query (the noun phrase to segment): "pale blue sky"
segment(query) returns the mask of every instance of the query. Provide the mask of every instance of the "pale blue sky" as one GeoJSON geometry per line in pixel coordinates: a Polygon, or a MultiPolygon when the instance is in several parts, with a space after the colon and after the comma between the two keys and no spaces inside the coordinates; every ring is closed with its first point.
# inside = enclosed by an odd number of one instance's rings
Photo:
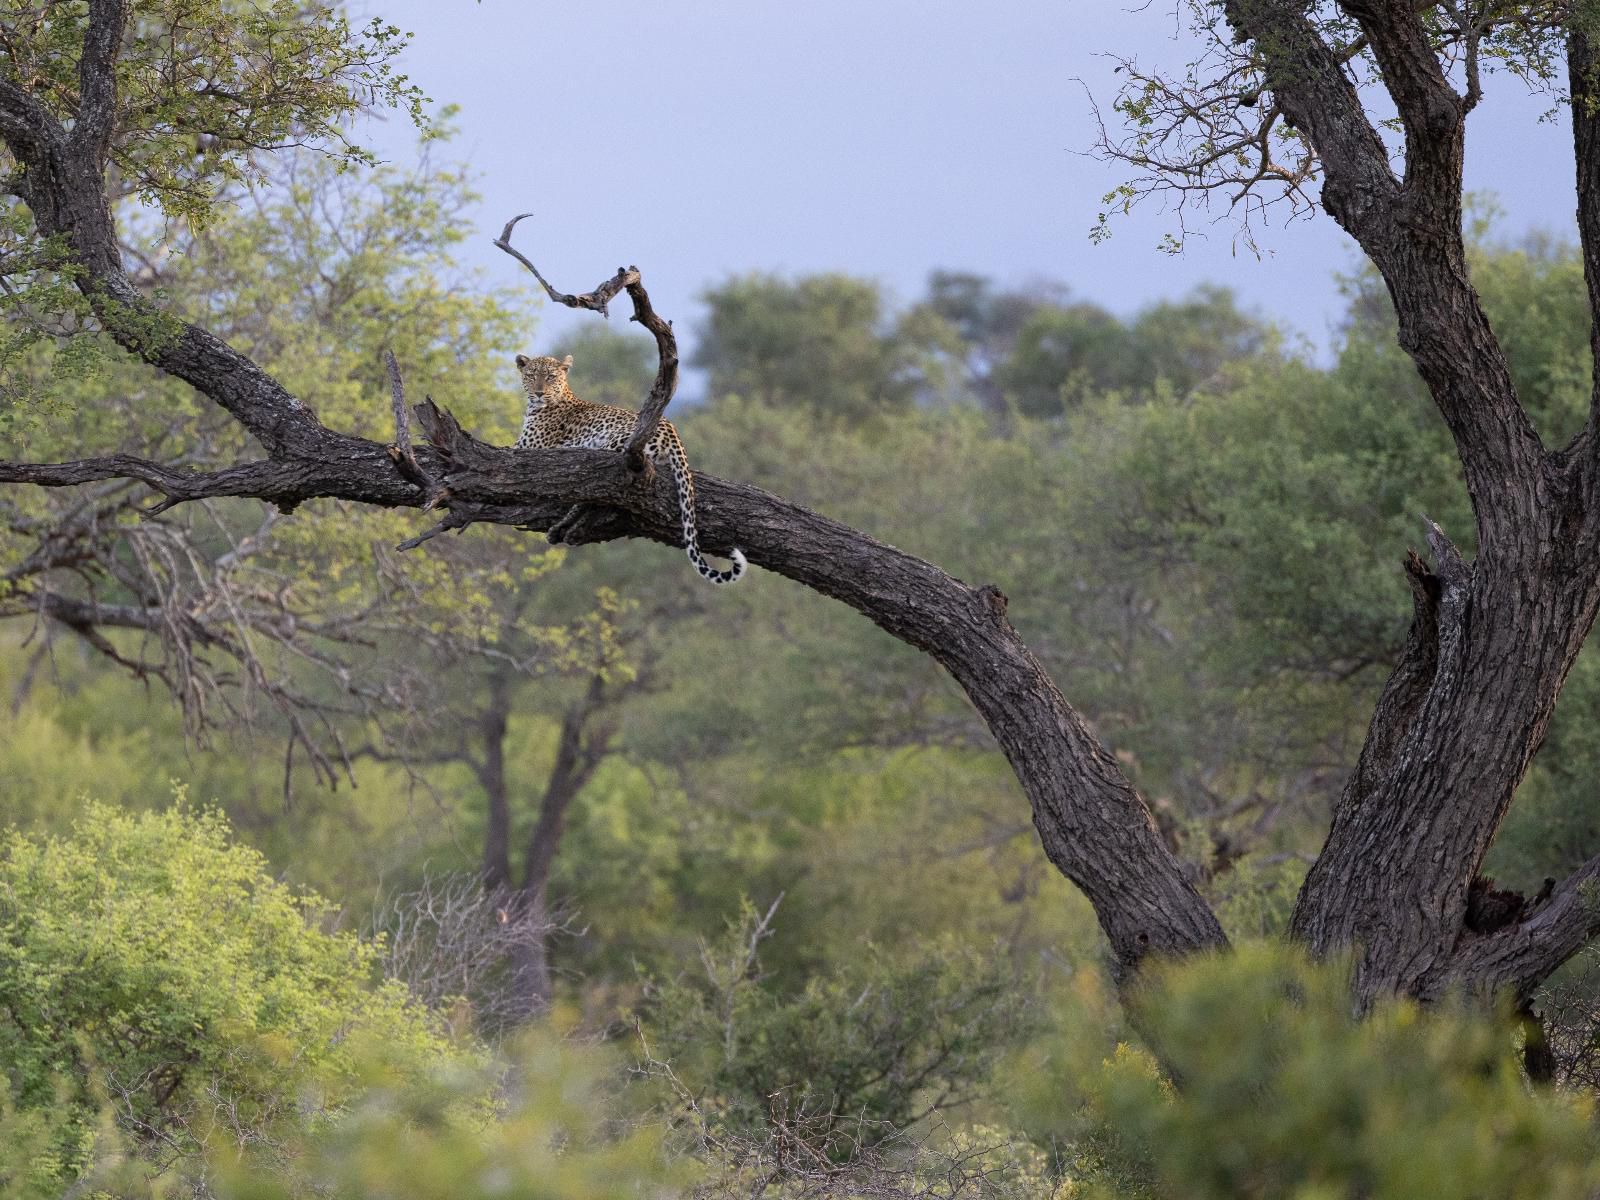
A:
{"type": "MultiPolygon", "coordinates": [[[[752,268],[796,274],[834,269],[879,279],[901,303],[917,298],[933,267],[975,270],[1008,285],[1047,276],[1122,314],[1209,280],[1232,286],[1247,305],[1325,348],[1342,306],[1332,275],[1356,262],[1352,245],[1326,216],[1265,232],[1262,260],[1234,247],[1229,226],[1218,226],[1175,259],[1154,248],[1171,221],[1153,209],[1119,222],[1109,243],[1091,246],[1087,236],[1104,193],[1123,176],[1087,155],[1095,130],[1084,84],[1103,102],[1113,95],[1108,49],[1177,69],[1188,57],[1163,0],[1142,11],[1069,0],[807,0],[803,3],[607,0],[354,0],[356,13],[381,14],[417,34],[405,67],[436,101],[460,105],[458,153],[472,162],[484,197],[471,259],[508,279],[521,268],[488,244],[508,216],[532,209],[516,240],[559,288],[587,290],[624,262],[640,265],[657,308],[687,334],[700,314],[694,298],[709,283],[752,268]]],[[[1498,194],[1508,236],[1532,227],[1567,233],[1575,205],[1566,123],[1537,123],[1548,101],[1527,97],[1513,81],[1495,81],[1469,127],[1469,187],[1498,194]]],[[[392,122],[368,134],[385,158],[404,163],[414,152],[405,124],[392,122]]],[[[547,310],[533,339],[536,350],[586,315],[547,310]]]]}

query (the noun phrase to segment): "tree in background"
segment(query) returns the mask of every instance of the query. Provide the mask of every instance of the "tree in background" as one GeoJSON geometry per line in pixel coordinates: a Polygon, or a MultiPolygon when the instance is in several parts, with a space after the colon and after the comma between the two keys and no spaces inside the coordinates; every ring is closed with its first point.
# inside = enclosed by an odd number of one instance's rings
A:
{"type": "Polygon", "coordinates": [[[790,281],[777,276],[754,274],[731,279],[701,296],[708,309],[693,363],[709,371],[712,395],[738,395],[767,404],[803,409],[820,418],[858,422],[904,409],[912,401],[914,348],[905,337],[886,336],[886,302],[877,284],[842,274],[813,275],[790,281]]]}
{"type": "Polygon", "coordinates": [[[1153,304],[1126,325],[1097,305],[1086,303],[1040,305],[1017,331],[1013,352],[995,372],[999,391],[1027,414],[1050,416],[1084,396],[1116,391],[1132,397],[1148,396],[1160,384],[1183,396],[1204,385],[1218,382],[1219,374],[1228,364],[1251,360],[1266,351],[1275,340],[1267,327],[1238,309],[1228,289],[1205,286],[1180,301],[1153,304]]]}

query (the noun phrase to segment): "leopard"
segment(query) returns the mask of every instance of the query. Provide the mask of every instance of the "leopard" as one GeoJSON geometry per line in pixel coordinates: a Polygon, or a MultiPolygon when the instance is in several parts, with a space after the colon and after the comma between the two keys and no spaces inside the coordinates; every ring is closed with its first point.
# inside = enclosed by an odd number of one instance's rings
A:
{"type": "MultiPolygon", "coordinates": [[[[578,448],[623,451],[633,432],[639,413],[622,407],[592,403],[575,396],[568,382],[573,356],[558,359],[552,356],[532,357],[518,354],[515,359],[528,400],[520,435],[514,445],[514,449],[578,448]]],[[[644,449],[652,465],[664,462],[670,468],[677,494],[682,534],[689,560],[704,579],[719,586],[734,583],[745,574],[747,557],[737,547],[731,551],[732,569],[720,570],[706,561],[699,548],[696,525],[694,480],[683,445],[673,423],[662,419],[644,449]]]]}

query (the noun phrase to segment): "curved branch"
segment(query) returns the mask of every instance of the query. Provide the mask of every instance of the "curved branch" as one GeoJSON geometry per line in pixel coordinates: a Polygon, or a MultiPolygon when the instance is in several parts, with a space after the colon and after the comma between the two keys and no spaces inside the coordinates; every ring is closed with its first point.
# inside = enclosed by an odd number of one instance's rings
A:
{"type": "MultiPolygon", "coordinates": [[[[514,453],[477,443],[430,403],[421,408],[434,448],[417,454],[418,473],[441,484],[432,492],[405,475],[406,456],[374,442],[335,433],[248,358],[201,328],[173,319],[140,296],[122,268],[100,170],[65,152],[46,126],[35,130],[23,113],[28,136],[15,137],[11,118],[0,129],[28,173],[29,206],[42,236],[63,235],[77,266],[75,281],[111,334],[128,349],[195,387],[246,427],[268,449],[269,460],[203,476],[184,476],[137,459],[99,459],[73,465],[0,464],[0,480],[58,486],[121,472],[187,500],[207,495],[259,495],[285,507],[319,495],[390,507],[446,504],[455,520],[487,520],[594,537],[599,527],[583,515],[596,506],[616,512],[607,525],[615,536],[644,536],[679,546],[681,530],[673,487],[627,465],[627,456],[571,450],[514,453]]],[[[1046,852],[1092,901],[1119,964],[1129,969],[1150,952],[1175,954],[1224,943],[1222,929],[1161,838],[1141,797],[1011,628],[998,588],[968,586],[920,560],[761,491],[700,476],[698,504],[703,545],[714,552],[748,545],[752,560],[849,604],[901,639],[930,653],[958,679],[994,733],[1027,792],[1046,852]]],[[[631,445],[642,446],[676,388],[677,355],[669,324],[656,318],[635,269],[625,269],[589,296],[554,299],[599,311],[622,287],[630,291],[637,318],[656,334],[661,360],[656,389],[639,419],[631,445]]],[[[500,239],[508,252],[512,221],[500,239]]],[[[114,0],[96,0],[103,15],[114,0]]]]}
{"type": "MultiPolygon", "coordinates": [[[[1220,926],[1158,833],[1143,800],[1078,713],[1073,710],[1007,620],[1005,596],[991,585],[971,587],[926,562],[755,487],[696,474],[701,544],[716,554],[740,545],[752,561],[853,607],[894,636],[931,655],[960,683],[996,737],[1026,791],[1047,856],[1091,899],[1120,966],[1130,969],[1148,953],[1176,954],[1225,943],[1220,926]]],[[[559,530],[568,542],[634,536],[680,546],[681,528],[672,487],[638,479],[606,451],[504,451],[471,439],[446,412],[418,412],[441,454],[452,504],[505,505],[543,495],[549,506],[524,512],[526,526],[559,530]]]]}
{"type": "MultiPolygon", "coordinates": [[[[700,541],[712,553],[742,546],[753,562],[846,603],[901,640],[929,653],[960,682],[999,742],[1028,795],[1044,847],[1051,860],[1089,896],[1121,967],[1132,968],[1148,953],[1177,954],[1224,943],[1221,927],[1161,838],[1142,799],[1077,712],[1066,701],[1007,620],[1005,598],[995,587],[971,587],[921,560],[762,490],[697,474],[700,541]]],[[[416,411],[431,440],[425,469],[444,486],[452,516],[553,531],[569,542],[640,536],[678,547],[683,534],[671,482],[634,475],[614,453],[581,450],[511,451],[486,445],[465,432],[449,414],[428,403],[416,411]]],[[[110,476],[117,467],[160,488],[182,489],[186,497],[252,494],[252,482],[272,500],[328,495],[376,504],[422,506],[425,493],[401,479],[384,446],[328,433],[344,451],[338,463],[318,459],[251,464],[206,476],[184,476],[136,459],[102,459],[50,468],[0,464],[0,479],[59,485],[110,476]]]]}
{"type": "Polygon", "coordinates": [[[533,263],[511,245],[510,239],[516,224],[532,214],[524,213],[510,218],[493,244],[523,264],[536,278],[553,301],[569,307],[587,309],[608,317],[608,304],[620,290],[626,289],[634,306],[633,319],[648,329],[656,340],[658,352],[658,372],[648,399],[641,409],[633,431],[623,452],[630,470],[638,473],[646,471],[644,451],[675,392],[679,363],[676,340],[670,323],[656,314],[642,283],[641,273],[636,266],[619,267],[615,275],[590,292],[576,295],[559,292],[544,277],[533,263]]]}

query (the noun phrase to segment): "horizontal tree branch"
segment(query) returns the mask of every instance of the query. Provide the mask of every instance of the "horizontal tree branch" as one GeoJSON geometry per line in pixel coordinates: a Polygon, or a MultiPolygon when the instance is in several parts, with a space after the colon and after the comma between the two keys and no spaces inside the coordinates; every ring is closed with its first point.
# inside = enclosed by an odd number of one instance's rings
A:
{"type": "MultiPolygon", "coordinates": [[[[165,499],[145,512],[151,516],[184,502],[208,498],[249,497],[263,499],[288,512],[302,501],[318,496],[338,495],[340,480],[348,480],[365,498],[369,491],[345,472],[314,461],[309,463],[292,459],[271,459],[248,462],[214,472],[186,472],[131,455],[113,455],[53,464],[35,464],[0,461],[0,483],[27,483],[48,487],[70,486],[108,479],[131,479],[143,482],[163,494],[165,499]]],[[[411,485],[409,492],[420,498],[420,490],[411,485]]],[[[397,503],[397,496],[390,495],[389,504],[397,503]]]]}

